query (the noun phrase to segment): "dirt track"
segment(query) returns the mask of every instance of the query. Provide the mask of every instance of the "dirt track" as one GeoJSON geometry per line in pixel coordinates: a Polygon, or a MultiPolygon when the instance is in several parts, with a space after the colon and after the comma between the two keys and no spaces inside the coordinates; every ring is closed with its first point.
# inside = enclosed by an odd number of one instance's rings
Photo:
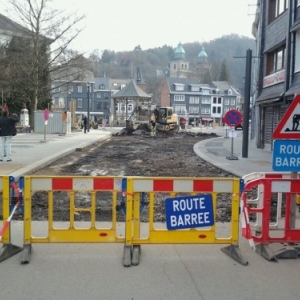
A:
{"type": "MultiPolygon", "coordinates": [[[[185,177],[236,177],[231,174],[224,171],[208,163],[200,158],[194,153],[193,148],[194,144],[202,140],[217,137],[216,134],[212,134],[200,133],[196,134],[190,133],[180,133],[172,135],[165,135],[161,134],[156,137],[150,137],[148,134],[124,136],[113,136],[110,141],[103,143],[97,143],[85,151],[81,152],[76,152],[55,162],[55,163],[37,172],[35,175],[42,175],[101,176],[118,176],[185,177]]],[[[54,214],[54,219],[63,221],[69,219],[69,197],[67,192],[59,192],[54,195],[54,207],[56,207],[54,214]]],[[[47,219],[47,196],[45,192],[38,192],[33,196],[32,203],[32,215],[34,220],[43,220],[47,219]]],[[[96,218],[103,220],[111,220],[111,212],[110,195],[104,193],[97,195],[96,202],[96,211],[97,209],[96,218]]],[[[217,221],[230,221],[230,207],[231,205],[229,196],[220,194],[218,198],[218,206],[217,221]]],[[[75,206],[86,207],[90,206],[89,194],[85,193],[78,193],[75,198],[75,206]]],[[[155,221],[164,221],[164,206],[159,199],[156,201],[155,216],[155,221]]],[[[78,220],[90,220],[86,213],[77,213],[75,217],[78,220]]],[[[144,221],[147,221],[147,208],[140,218],[144,221]]],[[[124,220],[124,216],[121,209],[118,213],[118,220],[124,220]]]]}

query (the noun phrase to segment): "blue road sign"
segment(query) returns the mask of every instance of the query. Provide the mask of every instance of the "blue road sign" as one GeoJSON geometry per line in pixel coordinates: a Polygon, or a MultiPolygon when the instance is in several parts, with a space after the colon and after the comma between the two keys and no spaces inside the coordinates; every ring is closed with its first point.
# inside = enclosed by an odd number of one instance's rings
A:
{"type": "Polygon", "coordinates": [[[202,227],[208,227],[214,225],[214,216],[212,198],[211,193],[206,195],[184,196],[185,197],[167,198],[165,201],[166,221],[168,230],[202,227]]]}
{"type": "Polygon", "coordinates": [[[300,140],[275,140],[274,142],[273,153],[273,161],[272,166],[274,171],[298,172],[300,171],[300,140]]]}

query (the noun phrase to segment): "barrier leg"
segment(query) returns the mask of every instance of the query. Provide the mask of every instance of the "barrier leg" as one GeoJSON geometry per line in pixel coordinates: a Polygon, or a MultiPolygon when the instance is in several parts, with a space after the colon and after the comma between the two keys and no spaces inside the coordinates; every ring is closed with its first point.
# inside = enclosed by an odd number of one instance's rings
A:
{"type": "Polygon", "coordinates": [[[133,245],[132,256],[131,264],[134,266],[137,266],[138,265],[140,261],[141,251],[141,246],[139,245],[133,245]]]}
{"type": "Polygon", "coordinates": [[[22,253],[21,258],[21,264],[28,264],[30,261],[32,249],[32,245],[30,244],[24,244],[22,253]]]}
{"type": "Polygon", "coordinates": [[[123,266],[126,267],[130,267],[131,265],[132,252],[132,248],[133,247],[124,245],[123,260],[123,266]]]}
{"type": "Polygon", "coordinates": [[[3,244],[2,248],[0,250],[0,262],[4,261],[5,260],[22,251],[22,248],[17,246],[10,243],[6,244],[3,244]]]}
{"type": "Polygon", "coordinates": [[[239,263],[244,266],[248,265],[248,261],[245,261],[242,256],[241,252],[238,246],[236,245],[229,245],[229,246],[221,248],[221,251],[239,263]]]}
{"type": "Polygon", "coordinates": [[[275,257],[278,259],[297,259],[299,254],[298,250],[291,246],[289,246],[279,251],[275,254],[275,257]]]}
{"type": "Polygon", "coordinates": [[[278,261],[276,257],[271,250],[267,244],[257,244],[256,247],[256,252],[264,258],[270,261],[274,261],[276,262],[278,261]]]}

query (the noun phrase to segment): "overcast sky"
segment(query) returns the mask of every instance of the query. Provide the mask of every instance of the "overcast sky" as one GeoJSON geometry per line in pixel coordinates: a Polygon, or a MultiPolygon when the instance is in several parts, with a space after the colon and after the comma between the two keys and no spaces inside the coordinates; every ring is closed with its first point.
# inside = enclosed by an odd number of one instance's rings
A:
{"type": "MultiPolygon", "coordinates": [[[[107,49],[117,51],[132,51],[138,44],[144,50],[165,45],[176,47],[178,43],[206,42],[224,35],[235,34],[252,37],[252,25],[254,18],[256,0],[187,0],[181,1],[159,0],[58,0],[53,0],[53,7],[60,9],[66,9],[87,15],[82,24],[86,28],[72,44],[72,49],[85,52],[90,52],[96,49],[100,51],[107,49]]],[[[7,15],[4,10],[9,0],[0,0],[0,9],[3,15],[7,15]]]]}

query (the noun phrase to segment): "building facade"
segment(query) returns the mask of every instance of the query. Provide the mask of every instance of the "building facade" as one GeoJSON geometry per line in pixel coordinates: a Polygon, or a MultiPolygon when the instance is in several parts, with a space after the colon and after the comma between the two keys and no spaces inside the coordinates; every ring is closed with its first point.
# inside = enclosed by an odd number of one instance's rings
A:
{"type": "Polygon", "coordinates": [[[174,53],[174,59],[170,63],[170,77],[166,77],[161,88],[161,106],[171,106],[179,116],[187,119],[189,124],[199,123],[207,125],[211,121],[222,125],[222,119],[228,110],[232,109],[241,110],[241,97],[238,91],[228,84],[228,82],[220,81],[214,81],[211,85],[205,84],[200,84],[198,76],[196,79],[195,75],[202,77],[207,69],[208,65],[207,55],[203,46],[197,58],[199,66],[196,72],[191,71],[185,59],[185,51],[180,43],[174,53]]]}
{"type": "Polygon", "coordinates": [[[226,82],[213,82],[213,85],[209,86],[208,84],[200,84],[197,78],[166,78],[163,83],[161,93],[161,106],[169,106],[173,107],[175,113],[179,115],[179,117],[187,118],[189,124],[199,123],[207,125],[207,123],[214,121],[215,123],[222,124],[222,119],[226,113],[228,111],[232,109],[240,110],[240,94],[226,82]]]}
{"type": "Polygon", "coordinates": [[[253,34],[256,39],[257,45],[257,58],[254,59],[253,78],[253,85],[257,88],[254,94],[255,102],[254,101],[256,143],[258,148],[272,147],[273,140],[272,135],[274,131],[286,110],[293,100],[296,94],[300,93],[300,0],[261,0],[257,2],[257,8],[256,17],[253,26],[253,34]]]}

